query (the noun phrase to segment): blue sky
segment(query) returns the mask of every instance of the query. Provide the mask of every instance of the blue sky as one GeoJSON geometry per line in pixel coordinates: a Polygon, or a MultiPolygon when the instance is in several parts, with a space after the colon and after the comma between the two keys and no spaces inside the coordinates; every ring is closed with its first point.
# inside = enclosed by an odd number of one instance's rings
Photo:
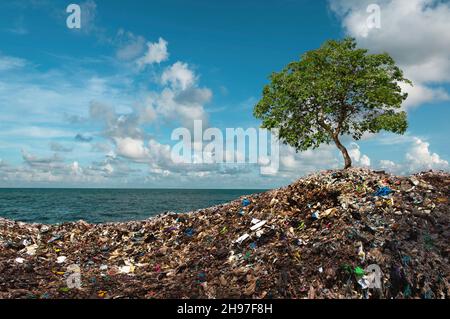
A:
{"type": "Polygon", "coordinates": [[[306,51],[317,48],[327,39],[338,39],[349,35],[355,37],[360,45],[374,52],[389,51],[416,86],[406,89],[411,94],[404,106],[408,113],[410,126],[405,136],[395,136],[390,134],[368,135],[356,143],[346,140],[355,164],[405,174],[431,168],[448,170],[450,157],[448,145],[449,128],[450,36],[450,4],[445,1],[420,0],[402,1],[379,0],[381,27],[376,29],[366,29],[367,6],[375,1],[338,0],[334,1],[117,1],[109,0],[67,1],[25,0],[2,2],[0,8],[0,187],[190,187],[213,188],[268,188],[287,184],[296,178],[319,169],[337,168],[343,165],[340,156],[333,145],[298,154],[288,147],[281,147],[279,172],[271,176],[261,175],[256,165],[206,166],[181,166],[170,161],[171,131],[178,126],[189,127],[194,119],[201,119],[217,129],[258,127],[260,122],[252,117],[252,111],[271,72],[278,71],[306,51]],[[81,6],[82,25],[80,30],[66,28],[66,8],[72,2],[81,6]]]}

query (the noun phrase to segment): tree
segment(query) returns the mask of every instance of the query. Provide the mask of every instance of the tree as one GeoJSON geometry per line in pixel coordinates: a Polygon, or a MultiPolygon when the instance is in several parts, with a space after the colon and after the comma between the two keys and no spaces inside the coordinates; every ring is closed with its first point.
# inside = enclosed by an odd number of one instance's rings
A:
{"type": "Polygon", "coordinates": [[[407,93],[403,93],[399,84],[412,82],[404,78],[402,71],[388,54],[369,54],[366,49],[357,48],[355,39],[347,38],[340,41],[331,40],[324,43],[321,48],[305,53],[300,60],[290,63],[279,73],[273,73],[270,78],[270,83],[264,87],[262,97],[254,109],[254,116],[262,120],[262,127],[268,129],[278,128],[280,141],[295,148],[297,152],[318,148],[321,144],[334,142],[343,155],[345,162],[345,169],[351,167],[352,163],[346,148],[341,141],[342,136],[349,135],[358,141],[366,132],[377,133],[383,130],[403,135],[408,125],[405,111],[401,111],[402,102],[407,98],[407,93]]]}

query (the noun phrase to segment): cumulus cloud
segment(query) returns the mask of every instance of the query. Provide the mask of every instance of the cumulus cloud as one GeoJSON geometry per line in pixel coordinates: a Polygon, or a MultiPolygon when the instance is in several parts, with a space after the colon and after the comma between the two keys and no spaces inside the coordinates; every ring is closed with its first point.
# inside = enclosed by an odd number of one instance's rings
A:
{"type": "Polygon", "coordinates": [[[399,163],[389,160],[381,160],[379,163],[379,167],[392,172],[402,174],[408,174],[431,169],[436,170],[449,170],[449,163],[437,154],[430,151],[430,144],[417,137],[412,137],[411,141],[403,161],[399,163]]]}
{"type": "Polygon", "coordinates": [[[280,174],[286,176],[299,176],[299,171],[304,174],[322,169],[338,168],[340,164],[335,147],[331,145],[324,145],[315,150],[309,150],[302,152],[296,152],[294,148],[286,145],[280,145],[280,174]]]}
{"type": "Polygon", "coordinates": [[[147,50],[144,56],[138,59],[137,63],[140,68],[157,63],[160,63],[168,59],[169,55],[167,48],[168,42],[162,38],[159,38],[159,41],[154,43],[147,43],[147,50]]]}
{"type": "Polygon", "coordinates": [[[213,94],[211,90],[207,88],[198,88],[198,77],[187,63],[177,62],[165,69],[161,76],[161,83],[166,86],[160,93],[154,93],[150,94],[147,100],[148,104],[152,106],[152,110],[166,119],[179,121],[186,127],[192,127],[194,120],[202,120],[207,126],[208,117],[204,107],[212,98],[213,94]]]}
{"type": "Polygon", "coordinates": [[[211,99],[213,95],[211,90],[207,88],[190,88],[180,92],[180,93],[175,96],[175,102],[182,104],[191,105],[202,105],[208,103],[211,99]]]}
{"type": "Polygon", "coordinates": [[[144,164],[148,165],[148,171],[150,175],[164,178],[170,176],[174,178],[176,177],[180,178],[188,176],[191,178],[198,177],[215,176],[217,177],[244,174],[250,174],[259,168],[255,165],[246,165],[222,163],[196,163],[196,159],[203,157],[203,150],[198,144],[193,146],[190,163],[181,163],[172,157],[172,149],[170,145],[160,143],[155,139],[151,138],[146,142],[140,139],[124,138],[115,138],[116,147],[115,154],[117,158],[121,158],[132,161],[136,163],[144,164]]]}
{"type": "Polygon", "coordinates": [[[407,164],[408,164],[411,170],[436,169],[443,169],[448,168],[448,162],[440,158],[438,154],[430,152],[429,148],[430,144],[416,137],[412,146],[406,155],[407,164]]]}
{"type": "Polygon", "coordinates": [[[186,127],[192,127],[194,120],[202,120],[206,125],[207,119],[207,114],[204,108],[204,104],[209,101],[212,95],[209,90],[203,91],[200,89],[193,89],[188,92],[177,92],[170,88],[166,88],[158,95],[154,97],[153,103],[155,106],[156,112],[161,115],[166,119],[178,121],[186,127]]]}
{"type": "Polygon", "coordinates": [[[90,104],[89,111],[91,119],[99,121],[105,126],[103,134],[107,139],[113,140],[116,138],[125,138],[129,137],[135,139],[141,139],[145,137],[145,134],[140,125],[153,121],[155,117],[148,115],[148,108],[134,110],[129,113],[118,113],[114,106],[96,101],[92,101],[90,104]]]}
{"type": "Polygon", "coordinates": [[[369,28],[367,20],[371,13],[367,13],[368,6],[374,2],[371,0],[338,0],[329,2],[331,8],[342,21],[343,26],[348,34],[356,38],[361,46],[369,49],[374,52],[389,52],[405,72],[405,76],[414,82],[414,86],[405,86],[403,89],[410,94],[404,104],[405,108],[415,107],[425,103],[449,99],[449,94],[439,85],[450,82],[450,24],[450,3],[436,0],[410,0],[406,1],[382,0],[375,2],[381,9],[380,20],[381,24],[380,28],[369,28]]]}
{"type": "Polygon", "coordinates": [[[353,142],[352,142],[348,150],[349,155],[353,161],[355,166],[358,166],[369,167],[371,164],[370,158],[366,155],[361,153],[360,148],[360,147],[357,143],[353,142]]]}
{"type": "MultiPolygon", "coordinates": [[[[280,174],[283,176],[294,178],[300,174],[298,173],[304,174],[323,169],[337,169],[342,167],[343,161],[341,153],[337,151],[336,147],[331,144],[329,145],[323,145],[315,150],[309,150],[301,152],[296,152],[294,148],[286,145],[281,145],[280,150],[280,174]]],[[[360,146],[356,143],[352,142],[348,148],[348,152],[353,161],[353,165],[356,166],[371,167],[371,159],[366,155],[361,153],[360,146]]]]}
{"type": "Polygon", "coordinates": [[[143,54],[145,47],[146,41],[144,37],[137,35],[133,34],[132,32],[128,32],[122,29],[120,29],[117,34],[117,38],[115,42],[117,43],[118,48],[116,53],[116,57],[120,60],[133,60],[137,58],[143,54]]]}
{"type": "Polygon", "coordinates": [[[399,173],[401,172],[403,168],[402,165],[398,164],[393,161],[389,160],[380,160],[379,163],[379,167],[384,170],[391,172],[399,173]]]}
{"type": "MultiPolygon", "coordinates": [[[[11,124],[11,128],[2,130],[0,136],[28,137],[31,152],[22,151],[22,164],[9,165],[3,161],[0,162],[0,177],[3,185],[14,185],[18,181],[25,183],[55,183],[84,185],[81,183],[112,185],[113,179],[122,183],[133,182],[137,185],[164,180],[167,186],[180,185],[181,180],[187,185],[200,178],[211,185],[217,177],[230,176],[230,183],[237,180],[247,183],[250,179],[240,177],[251,173],[258,177],[258,165],[220,164],[183,164],[172,162],[170,145],[162,143],[152,136],[156,125],[181,125],[188,128],[193,125],[193,121],[201,119],[207,124],[208,117],[204,106],[211,101],[213,94],[209,88],[200,87],[199,77],[187,63],[179,61],[162,69],[156,81],[163,88],[149,91],[129,84],[131,79],[128,73],[115,77],[104,77],[84,69],[83,75],[68,78],[63,70],[45,74],[31,66],[25,76],[18,72],[6,81],[0,81],[0,105],[16,105],[13,111],[0,113],[0,120],[11,124]],[[28,127],[16,127],[22,121],[33,124],[28,127]],[[32,144],[31,139],[42,139],[44,144],[32,144]],[[62,130],[68,123],[73,129],[62,130]],[[76,144],[77,152],[72,152],[75,142],[81,142],[76,144]],[[48,156],[48,147],[54,154],[48,156]],[[80,105],[86,105],[86,108],[80,109],[80,105]]],[[[122,33],[117,45],[116,57],[123,62],[134,61],[143,53],[139,54],[142,38],[131,34],[122,33]]],[[[169,56],[161,49],[168,44],[162,38],[154,47],[148,46],[146,63],[156,63],[164,61],[169,56]]],[[[29,63],[16,58],[7,60],[17,70],[29,63]]],[[[198,157],[201,151],[196,148],[192,158],[198,157]]]]}
{"type": "Polygon", "coordinates": [[[118,137],[114,139],[116,146],[116,154],[135,161],[141,161],[145,162],[148,161],[149,152],[147,147],[144,146],[144,141],[139,139],[129,138],[131,137],[120,138],[118,137]]]}
{"type": "Polygon", "coordinates": [[[178,89],[185,90],[190,87],[195,83],[196,79],[194,72],[189,68],[188,64],[179,61],[174,64],[166,69],[161,76],[161,80],[163,84],[170,84],[173,88],[178,89]]]}
{"type": "Polygon", "coordinates": [[[91,119],[102,121],[105,125],[106,129],[104,135],[108,137],[119,137],[121,138],[130,137],[134,139],[143,139],[147,137],[142,128],[143,125],[153,123],[160,119],[181,124],[185,127],[192,127],[194,120],[202,120],[207,126],[208,117],[204,107],[212,98],[213,94],[209,88],[204,88],[198,87],[198,77],[188,64],[180,62],[176,63],[166,68],[160,76],[160,83],[164,85],[161,91],[151,91],[146,93],[142,101],[135,103],[132,107],[132,111],[127,113],[118,113],[114,106],[95,100],[90,103],[89,113],[91,119]]]}
{"type": "Polygon", "coordinates": [[[416,81],[413,87],[403,84],[399,84],[403,91],[408,92],[408,97],[406,101],[404,101],[403,106],[406,109],[408,109],[419,106],[425,103],[436,101],[442,101],[449,100],[450,97],[446,90],[442,88],[432,88],[420,83],[416,81]]]}

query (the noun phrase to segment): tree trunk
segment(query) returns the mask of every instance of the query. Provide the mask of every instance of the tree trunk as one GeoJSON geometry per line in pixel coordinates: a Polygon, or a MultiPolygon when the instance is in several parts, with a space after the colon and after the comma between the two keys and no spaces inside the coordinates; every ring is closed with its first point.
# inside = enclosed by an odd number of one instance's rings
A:
{"type": "Polygon", "coordinates": [[[339,136],[334,136],[333,138],[336,145],[341,152],[343,156],[345,161],[345,165],[344,169],[347,169],[351,167],[352,166],[352,162],[347,150],[343,144],[340,141],[338,137],[339,136]]]}

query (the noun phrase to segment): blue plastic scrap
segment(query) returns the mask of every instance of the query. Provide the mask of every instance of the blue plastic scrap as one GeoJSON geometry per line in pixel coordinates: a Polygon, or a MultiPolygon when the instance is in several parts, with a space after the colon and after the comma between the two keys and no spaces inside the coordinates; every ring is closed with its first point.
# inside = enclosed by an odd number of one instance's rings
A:
{"type": "Polygon", "coordinates": [[[407,266],[409,265],[411,261],[411,257],[406,255],[402,257],[402,261],[403,265],[407,266]]]}
{"type": "Polygon", "coordinates": [[[379,188],[374,194],[374,196],[388,196],[389,194],[394,193],[394,191],[388,187],[386,185],[385,187],[379,188]]]}
{"type": "Polygon", "coordinates": [[[244,207],[249,206],[251,202],[250,201],[249,199],[244,199],[242,202],[242,206],[244,207]]]}
{"type": "Polygon", "coordinates": [[[194,230],[195,229],[189,228],[185,230],[185,234],[189,237],[192,237],[193,236],[195,232],[194,230]]]}

